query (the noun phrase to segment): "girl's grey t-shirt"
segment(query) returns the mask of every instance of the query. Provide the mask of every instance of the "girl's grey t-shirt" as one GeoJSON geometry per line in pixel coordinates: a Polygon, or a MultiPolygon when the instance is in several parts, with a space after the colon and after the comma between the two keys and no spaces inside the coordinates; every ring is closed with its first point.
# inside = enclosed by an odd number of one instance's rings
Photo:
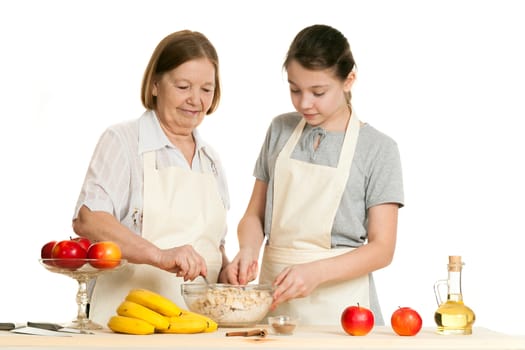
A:
{"type": "MultiPolygon", "coordinates": [[[[347,184],[333,224],[331,242],[332,248],[343,247],[358,247],[364,244],[367,238],[367,209],[373,206],[386,203],[397,203],[401,208],[404,204],[404,198],[401,163],[397,144],[393,139],[377,130],[368,124],[363,124],[361,128],[347,184]]],[[[266,137],[255,166],[254,176],[268,184],[264,229],[266,236],[270,236],[273,202],[273,185],[275,164],[277,157],[302,117],[299,113],[294,112],[281,115],[274,118],[267,132],[266,137]]],[[[344,132],[330,132],[318,127],[313,127],[307,124],[291,156],[291,158],[321,165],[335,167],[337,166],[344,137],[344,132]],[[318,148],[314,151],[314,141],[319,134],[320,140],[318,148]]]]}

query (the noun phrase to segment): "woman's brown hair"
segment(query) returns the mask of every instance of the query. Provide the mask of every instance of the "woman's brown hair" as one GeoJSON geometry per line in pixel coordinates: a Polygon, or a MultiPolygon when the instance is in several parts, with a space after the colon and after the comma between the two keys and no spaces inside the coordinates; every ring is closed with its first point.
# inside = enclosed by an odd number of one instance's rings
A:
{"type": "Polygon", "coordinates": [[[212,44],[202,33],[188,30],[181,30],[173,33],[165,37],[156,47],[151,57],[144,73],[141,90],[141,99],[143,106],[147,109],[155,109],[157,106],[156,96],[152,94],[154,80],[158,78],[163,74],[176,68],[182,64],[188,61],[201,58],[206,58],[212,63],[215,69],[215,87],[213,99],[210,107],[206,114],[210,114],[214,112],[218,106],[221,94],[219,72],[219,64],[217,52],[212,44]]]}

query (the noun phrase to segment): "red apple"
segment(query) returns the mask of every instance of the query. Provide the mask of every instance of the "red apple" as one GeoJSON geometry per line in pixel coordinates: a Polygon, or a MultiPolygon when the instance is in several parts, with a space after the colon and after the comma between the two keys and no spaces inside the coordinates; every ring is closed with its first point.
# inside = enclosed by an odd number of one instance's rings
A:
{"type": "Polygon", "coordinates": [[[70,240],[64,240],[56,243],[52,250],[52,258],[61,260],[54,260],[54,265],[65,268],[74,269],[81,267],[85,263],[85,259],[87,255],[86,250],[78,242],[70,240]]]}
{"type": "Polygon", "coordinates": [[[52,257],[52,252],[53,248],[56,243],[56,241],[50,241],[48,242],[42,246],[41,251],[41,258],[44,259],[51,259],[52,257]]]}
{"type": "Polygon", "coordinates": [[[107,269],[112,268],[118,265],[122,256],[120,248],[115,242],[109,241],[102,241],[91,244],[87,252],[87,258],[90,259],[89,263],[94,267],[103,269],[107,269]]]}
{"type": "Polygon", "coordinates": [[[417,311],[409,307],[400,307],[394,311],[391,317],[391,325],[393,329],[398,335],[403,336],[414,336],[421,330],[422,326],[422,319],[417,311]]]}
{"type": "Polygon", "coordinates": [[[71,240],[74,241],[78,242],[86,251],[86,253],[88,249],[91,244],[91,242],[88,238],[84,237],[70,237],[71,240]]]}
{"type": "Polygon", "coordinates": [[[341,324],[344,331],[349,334],[353,336],[363,336],[369,333],[372,329],[374,325],[374,315],[372,311],[368,308],[362,307],[358,305],[356,306],[352,305],[344,309],[341,316],[341,324]]]}
{"type": "MultiPolygon", "coordinates": [[[[44,259],[52,259],[52,252],[53,248],[56,243],[56,241],[50,241],[48,242],[42,246],[41,251],[41,258],[44,259]]],[[[44,261],[44,263],[49,265],[53,265],[55,264],[51,261],[44,261]]]]}

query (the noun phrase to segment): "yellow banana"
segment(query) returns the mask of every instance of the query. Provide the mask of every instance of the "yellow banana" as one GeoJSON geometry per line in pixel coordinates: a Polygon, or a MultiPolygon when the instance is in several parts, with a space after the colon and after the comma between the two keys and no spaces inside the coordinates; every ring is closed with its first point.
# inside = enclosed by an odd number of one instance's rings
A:
{"type": "Polygon", "coordinates": [[[201,318],[207,321],[208,326],[207,327],[204,331],[205,332],[213,332],[217,330],[218,328],[218,323],[216,322],[212,319],[204,315],[194,312],[187,310],[183,310],[181,316],[190,317],[194,317],[201,318]]]}
{"type": "Polygon", "coordinates": [[[145,289],[131,289],[126,298],[126,300],[131,301],[146,307],[159,313],[165,316],[179,316],[183,310],[171,300],[161,295],[149,290],[145,289]]]}
{"type": "Polygon", "coordinates": [[[164,316],[157,312],[153,310],[134,302],[128,300],[124,300],[117,309],[117,314],[121,316],[125,316],[140,319],[149,323],[153,325],[156,330],[164,330],[169,328],[170,323],[164,316]]]}
{"type": "Polygon", "coordinates": [[[180,316],[166,317],[167,320],[169,320],[169,328],[164,330],[159,330],[158,333],[166,333],[187,334],[200,333],[205,332],[209,325],[208,321],[203,318],[192,316],[194,315],[187,315],[183,314],[180,316]]]}
{"type": "Polygon", "coordinates": [[[153,325],[145,321],[138,319],[134,318],[115,315],[110,318],[107,325],[113,332],[121,333],[139,335],[144,335],[153,334],[155,330],[153,325]]]}

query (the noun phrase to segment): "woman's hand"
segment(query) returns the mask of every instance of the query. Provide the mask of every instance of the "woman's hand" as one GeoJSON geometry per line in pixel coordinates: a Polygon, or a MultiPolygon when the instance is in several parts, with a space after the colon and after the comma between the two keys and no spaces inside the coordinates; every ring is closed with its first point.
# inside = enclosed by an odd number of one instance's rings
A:
{"type": "Polygon", "coordinates": [[[237,285],[244,285],[251,281],[255,280],[257,278],[258,270],[258,256],[245,249],[240,251],[235,257],[223,270],[221,276],[224,280],[221,282],[237,285]]]}
{"type": "Polygon", "coordinates": [[[322,273],[314,261],[313,263],[300,264],[287,267],[276,277],[273,284],[275,288],[273,296],[274,300],[270,308],[273,311],[279,304],[291,299],[305,297],[311,294],[314,289],[322,282],[322,273]]]}
{"type": "Polygon", "coordinates": [[[182,277],[184,281],[193,280],[200,275],[205,276],[207,275],[207,269],[205,261],[203,257],[195,251],[195,249],[190,245],[183,245],[183,246],[166,249],[161,249],[158,263],[158,267],[169,272],[175,273],[178,277],[182,277]]]}

